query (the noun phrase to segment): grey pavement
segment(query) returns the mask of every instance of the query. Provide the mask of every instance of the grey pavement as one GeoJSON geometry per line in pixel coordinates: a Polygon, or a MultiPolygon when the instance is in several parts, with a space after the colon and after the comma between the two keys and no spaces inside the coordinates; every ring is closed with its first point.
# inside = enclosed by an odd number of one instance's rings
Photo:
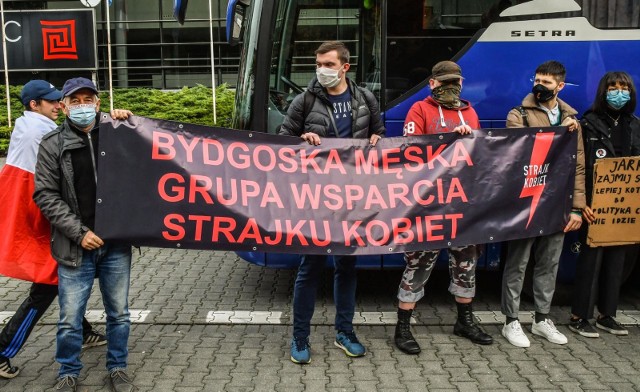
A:
{"type": "MultiPolygon", "coordinates": [[[[413,330],[424,351],[419,356],[408,356],[395,349],[393,342],[395,295],[401,271],[359,271],[356,332],[369,351],[364,358],[351,359],[333,345],[332,271],[326,270],[319,290],[311,337],[312,363],[304,366],[291,363],[288,354],[291,329],[291,300],[295,271],[269,269],[249,264],[230,252],[142,248],[134,257],[130,297],[133,323],[130,340],[129,370],[141,391],[457,391],[498,390],[570,391],[591,390],[640,391],[640,329],[635,325],[640,318],[638,307],[640,293],[635,289],[625,290],[620,306],[629,322],[630,335],[622,338],[603,333],[600,339],[582,338],[570,332],[565,325],[558,327],[569,337],[569,345],[559,346],[529,334],[532,344],[527,350],[511,346],[500,335],[499,290],[500,274],[493,272],[479,272],[475,307],[496,342],[490,346],[478,346],[451,334],[456,312],[454,303],[447,291],[447,271],[435,271],[428,286],[427,296],[419,303],[413,330]]],[[[13,380],[0,380],[0,389],[8,391],[34,391],[53,390],[58,367],[54,361],[55,335],[58,308],[55,304],[40,322],[22,351],[11,361],[23,371],[13,380]]],[[[82,358],[85,366],[80,378],[81,391],[106,391],[105,346],[84,351],[82,358]]],[[[0,277],[0,309],[6,312],[14,311],[26,295],[30,283],[0,277]]],[[[96,287],[90,299],[88,317],[104,330],[101,300],[96,287]]],[[[552,316],[559,324],[566,324],[569,309],[565,306],[553,306],[552,316]]],[[[529,312],[533,305],[525,298],[522,309],[529,312]]],[[[0,321],[11,314],[0,312],[0,321]]]]}

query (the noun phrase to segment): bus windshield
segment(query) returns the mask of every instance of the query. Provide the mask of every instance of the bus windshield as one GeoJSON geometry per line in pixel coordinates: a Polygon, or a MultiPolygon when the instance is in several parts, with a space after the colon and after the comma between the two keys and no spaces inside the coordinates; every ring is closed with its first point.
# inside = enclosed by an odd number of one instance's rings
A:
{"type": "Polygon", "coordinates": [[[379,1],[345,0],[322,1],[306,0],[279,1],[276,11],[273,47],[270,58],[269,97],[269,132],[274,132],[281,123],[287,108],[293,97],[303,91],[315,75],[315,50],[323,41],[336,40],[344,42],[350,50],[350,78],[355,79],[356,83],[366,85],[379,99],[380,93],[381,42],[381,30],[379,1]]]}

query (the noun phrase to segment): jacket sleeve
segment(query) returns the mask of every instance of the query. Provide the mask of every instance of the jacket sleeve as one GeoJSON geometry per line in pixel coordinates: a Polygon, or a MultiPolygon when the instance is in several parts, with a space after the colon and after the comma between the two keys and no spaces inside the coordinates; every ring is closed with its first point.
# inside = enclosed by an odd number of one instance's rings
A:
{"type": "Polygon", "coordinates": [[[406,116],[403,131],[403,136],[422,135],[426,134],[426,119],[423,112],[421,105],[421,100],[413,104],[410,109],[406,116]]]}
{"type": "Polygon", "coordinates": [[[379,105],[374,95],[368,90],[364,88],[361,88],[366,101],[366,103],[369,109],[370,113],[369,136],[376,134],[382,137],[384,137],[386,130],[383,122],[381,117],[379,105]]]}
{"type": "Polygon", "coordinates": [[[633,115],[632,124],[636,123],[636,126],[631,128],[632,129],[631,140],[631,156],[640,156],[640,119],[633,115]]]}
{"type": "Polygon", "coordinates": [[[59,137],[56,134],[42,141],[39,148],[37,161],[35,171],[35,189],[33,198],[43,214],[55,228],[62,232],[65,236],[78,244],[80,244],[88,228],[83,226],[79,217],[74,213],[69,205],[63,200],[60,185],[62,180],[58,147],[56,140],[59,137]]]}
{"type": "Polygon", "coordinates": [[[295,97],[288,109],[282,125],[278,133],[279,135],[294,136],[302,136],[304,129],[304,124],[305,120],[304,115],[304,99],[306,92],[295,97]]]}
{"type": "Polygon", "coordinates": [[[585,154],[582,127],[579,125],[575,131],[577,134],[577,144],[576,167],[573,198],[573,208],[582,209],[586,207],[585,171],[585,154]]]}
{"type": "Polygon", "coordinates": [[[509,128],[523,128],[524,126],[524,122],[521,114],[518,109],[514,108],[508,113],[506,121],[506,127],[509,128]]]}

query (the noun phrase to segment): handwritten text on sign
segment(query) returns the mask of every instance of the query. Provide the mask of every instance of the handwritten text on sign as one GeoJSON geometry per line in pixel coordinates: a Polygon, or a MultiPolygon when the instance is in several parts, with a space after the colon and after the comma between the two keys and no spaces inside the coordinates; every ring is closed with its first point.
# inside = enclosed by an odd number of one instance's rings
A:
{"type": "Polygon", "coordinates": [[[626,158],[611,158],[598,160],[595,165],[592,208],[597,219],[589,226],[587,242],[590,246],[609,246],[636,243],[640,243],[640,157],[630,157],[626,158]]]}

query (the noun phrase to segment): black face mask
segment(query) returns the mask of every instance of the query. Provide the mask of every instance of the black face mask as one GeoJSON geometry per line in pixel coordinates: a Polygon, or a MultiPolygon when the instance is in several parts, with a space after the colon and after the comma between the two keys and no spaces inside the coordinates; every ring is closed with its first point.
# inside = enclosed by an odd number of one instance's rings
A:
{"type": "Polygon", "coordinates": [[[537,102],[542,103],[547,102],[554,98],[556,94],[555,94],[554,90],[551,90],[541,84],[537,84],[533,87],[532,92],[537,102]]]}

